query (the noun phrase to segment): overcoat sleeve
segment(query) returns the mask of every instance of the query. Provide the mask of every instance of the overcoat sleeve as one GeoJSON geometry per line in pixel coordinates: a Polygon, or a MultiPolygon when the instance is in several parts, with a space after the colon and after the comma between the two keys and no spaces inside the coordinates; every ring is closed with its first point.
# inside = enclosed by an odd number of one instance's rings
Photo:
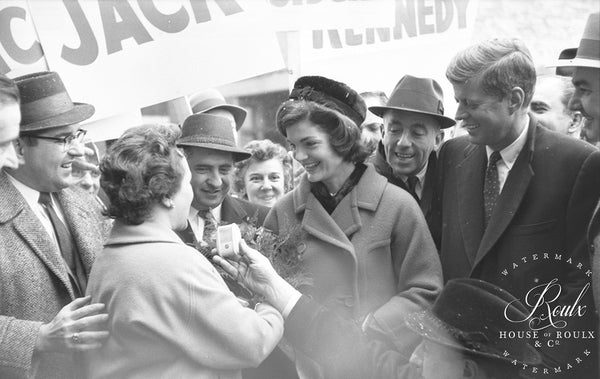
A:
{"type": "Polygon", "coordinates": [[[34,350],[41,322],[22,320],[7,316],[0,316],[0,378],[29,378],[35,375],[35,366],[34,350]]]}
{"type": "Polygon", "coordinates": [[[407,358],[395,350],[393,346],[382,340],[372,339],[362,332],[360,327],[356,322],[344,318],[306,296],[302,296],[285,321],[285,336],[292,346],[320,364],[325,377],[333,379],[350,379],[377,378],[400,379],[412,378],[413,370],[407,358]]]}
{"type": "Polygon", "coordinates": [[[441,264],[433,241],[422,213],[417,203],[411,199],[399,208],[393,229],[390,245],[395,274],[397,278],[396,295],[373,313],[374,319],[379,326],[383,328],[382,333],[393,333],[394,339],[400,341],[410,333],[404,322],[404,318],[411,313],[428,309],[433,303],[440,292],[443,285],[441,264]]]}

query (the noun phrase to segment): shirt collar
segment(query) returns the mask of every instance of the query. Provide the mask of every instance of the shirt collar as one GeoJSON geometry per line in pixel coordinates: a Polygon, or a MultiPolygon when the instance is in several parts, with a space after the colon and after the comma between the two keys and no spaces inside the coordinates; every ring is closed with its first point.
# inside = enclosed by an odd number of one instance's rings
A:
{"type": "MultiPolygon", "coordinates": [[[[500,151],[500,154],[504,163],[505,163],[509,170],[511,169],[524,146],[526,142],[528,129],[529,129],[529,122],[527,122],[521,133],[513,143],[508,146],[500,151]]],[[[494,152],[490,147],[486,145],[486,152],[489,161],[490,155],[494,152]]]]}
{"type": "MultiPolygon", "coordinates": [[[[423,183],[427,171],[428,163],[428,159],[425,163],[425,164],[421,170],[415,175],[419,180],[419,183],[423,183]]],[[[407,183],[408,177],[408,175],[400,175],[401,180],[406,183],[407,183]]]]}
{"type": "Polygon", "coordinates": [[[31,207],[29,208],[35,209],[38,205],[38,201],[40,196],[40,192],[28,186],[15,178],[8,173],[7,172],[7,176],[11,182],[15,187],[21,194],[27,203],[31,207]]]}
{"type": "MultiPolygon", "coordinates": [[[[221,215],[222,203],[216,207],[210,210],[218,224],[219,223],[220,223],[222,218],[221,215]]],[[[190,209],[188,215],[188,220],[190,220],[196,217],[198,213],[199,210],[192,206],[190,206],[190,209]]]]}

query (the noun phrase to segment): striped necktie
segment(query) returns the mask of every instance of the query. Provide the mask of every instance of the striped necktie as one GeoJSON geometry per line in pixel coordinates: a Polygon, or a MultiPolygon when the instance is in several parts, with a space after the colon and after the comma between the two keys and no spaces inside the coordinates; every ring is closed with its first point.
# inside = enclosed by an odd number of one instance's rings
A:
{"type": "Polygon", "coordinates": [[[485,213],[484,226],[487,227],[498,198],[500,191],[499,179],[498,176],[497,163],[501,158],[499,151],[494,151],[490,156],[487,168],[485,174],[484,189],[483,193],[484,197],[484,209],[485,213]]]}

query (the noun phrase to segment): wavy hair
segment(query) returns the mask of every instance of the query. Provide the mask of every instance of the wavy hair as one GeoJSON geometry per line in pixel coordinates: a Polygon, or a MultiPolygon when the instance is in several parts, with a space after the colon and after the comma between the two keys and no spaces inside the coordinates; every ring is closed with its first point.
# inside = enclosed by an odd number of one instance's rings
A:
{"type": "Polygon", "coordinates": [[[446,76],[451,83],[458,84],[463,84],[476,77],[481,77],[483,91],[488,95],[493,96],[500,100],[508,96],[514,87],[519,87],[524,91],[525,95],[523,107],[526,108],[530,103],[536,83],[536,73],[534,64],[529,50],[521,40],[503,38],[484,41],[466,48],[453,57],[446,71],[446,76]]]}
{"type": "Polygon", "coordinates": [[[277,159],[282,165],[284,176],[284,185],[285,193],[292,189],[292,159],[287,153],[286,149],[282,146],[269,140],[254,140],[246,144],[243,148],[252,154],[250,158],[240,161],[235,163],[234,178],[234,191],[241,194],[245,188],[244,177],[249,166],[253,163],[265,162],[271,159],[277,159]]]}
{"type": "Polygon", "coordinates": [[[183,156],[176,146],[176,142],[180,135],[179,127],[168,125],[144,125],[129,129],[112,145],[100,164],[101,177],[100,184],[111,202],[105,214],[112,218],[119,219],[127,224],[138,225],[147,220],[151,215],[153,206],[166,197],[170,197],[179,191],[184,173],[180,163],[183,156]]]}
{"type": "Polygon", "coordinates": [[[276,118],[277,129],[283,136],[287,137],[287,128],[305,120],[309,121],[316,125],[329,136],[329,141],[332,148],[343,160],[354,163],[363,162],[370,154],[368,148],[364,144],[361,138],[361,131],[359,126],[348,117],[337,110],[337,106],[326,102],[318,103],[308,100],[297,100],[291,99],[284,102],[277,111],[276,118]]]}

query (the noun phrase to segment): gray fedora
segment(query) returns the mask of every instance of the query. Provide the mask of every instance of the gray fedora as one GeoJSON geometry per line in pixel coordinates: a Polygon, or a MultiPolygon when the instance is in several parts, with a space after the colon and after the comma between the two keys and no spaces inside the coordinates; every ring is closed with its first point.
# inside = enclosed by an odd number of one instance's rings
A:
{"type": "Polygon", "coordinates": [[[225,99],[221,93],[215,89],[209,89],[193,94],[190,98],[189,102],[193,113],[204,113],[216,109],[223,109],[229,111],[233,115],[236,125],[236,130],[239,130],[242,126],[245,120],[247,114],[246,110],[238,106],[230,104],[227,104],[225,99]]]}
{"type": "Polygon", "coordinates": [[[429,78],[419,78],[408,75],[404,75],[397,84],[390,97],[386,106],[373,106],[368,108],[372,113],[380,117],[388,110],[397,110],[434,116],[439,122],[442,129],[456,125],[456,121],[448,117],[444,116],[443,97],[443,92],[440,85],[434,80],[429,78]]]}
{"type": "Polygon", "coordinates": [[[21,100],[20,105],[22,117],[20,128],[21,132],[32,132],[52,128],[75,124],[88,119],[93,115],[95,110],[93,106],[89,104],[73,102],[70,97],[58,73],[54,72],[39,72],[14,78],[14,80],[19,90],[21,100]]]}
{"type": "Polygon", "coordinates": [[[185,120],[182,126],[182,136],[176,144],[181,147],[200,147],[219,151],[232,152],[235,162],[249,158],[252,154],[236,146],[232,128],[228,119],[224,117],[202,113],[189,115],[185,120]]]}
{"type": "MultiPolygon", "coordinates": [[[[575,54],[573,58],[565,59],[560,57],[556,67],[581,67],[600,68],[600,11],[589,15],[578,48],[574,52],[575,54]]],[[[569,52],[573,52],[572,48],[569,52]]]]}

